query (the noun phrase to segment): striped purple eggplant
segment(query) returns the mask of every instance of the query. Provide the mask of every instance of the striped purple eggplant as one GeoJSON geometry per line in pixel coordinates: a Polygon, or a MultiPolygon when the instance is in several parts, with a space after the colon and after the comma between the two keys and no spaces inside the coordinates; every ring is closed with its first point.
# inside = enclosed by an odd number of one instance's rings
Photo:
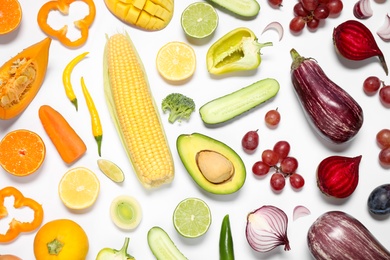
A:
{"type": "Polygon", "coordinates": [[[334,143],[339,144],[344,143],[352,139],[359,131],[363,123],[363,111],[359,104],[343,89],[327,77],[323,70],[315,60],[311,58],[307,58],[300,56],[296,50],[292,49],[290,52],[293,59],[291,67],[291,79],[297,96],[307,119],[320,136],[334,143]]]}
{"type": "Polygon", "coordinates": [[[390,260],[390,253],[372,234],[360,221],[348,214],[341,211],[329,211],[320,216],[311,226],[308,231],[307,238],[307,243],[312,256],[317,260],[333,259],[354,260],[390,260]]]}

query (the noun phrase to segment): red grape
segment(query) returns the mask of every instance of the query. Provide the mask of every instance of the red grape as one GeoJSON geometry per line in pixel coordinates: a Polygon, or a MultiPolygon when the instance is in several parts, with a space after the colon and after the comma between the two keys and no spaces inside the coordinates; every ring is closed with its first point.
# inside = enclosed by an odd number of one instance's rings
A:
{"type": "Polygon", "coordinates": [[[378,77],[374,76],[370,76],[366,78],[363,83],[363,89],[366,94],[371,95],[375,94],[379,89],[382,83],[380,79],[378,77]]]}
{"type": "Polygon", "coordinates": [[[280,173],[273,173],[270,180],[270,184],[273,190],[274,189],[275,191],[279,191],[283,189],[285,185],[285,177],[280,173]]]}
{"type": "Polygon", "coordinates": [[[313,30],[318,28],[319,26],[320,21],[317,19],[313,17],[313,18],[308,21],[307,22],[306,24],[308,28],[312,29],[313,30]]]}
{"type": "Polygon", "coordinates": [[[321,4],[316,7],[317,8],[313,11],[313,15],[317,20],[326,19],[329,15],[329,9],[325,4],[321,4]]]}
{"type": "Polygon", "coordinates": [[[272,109],[274,110],[269,110],[265,115],[265,121],[268,126],[274,127],[278,125],[280,121],[281,117],[279,111],[276,109],[272,109]]]}
{"type": "Polygon", "coordinates": [[[287,157],[283,159],[280,164],[280,169],[283,173],[287,174],[291,174],[295,172],[298,167],[298,162],[296,158],[292,157],[287,157]]]}
{"type": "Polygon", "coordinates": [[[274,145],[273,150],[274,151],[278,154],[279,160],[282,160],[287,157],[290,151],[290,144],[286,141],[279,141],[274,145]]]}
{"type": "Polygon", "coordinates": [[[305,9],[309,11],[314,11],[318,5],[319,4],[319,0],[300,0],[300,1],[304,8],[305,9]]]}
{"type": "Polygon", "coordinates": [[[388,167],[390,166],[390,148],[385,148],[381,150],[379,154],[379,160],[382,165],[388,167]]]}
{"type": "Polygon", "coordinates": [[[278,163],[279,159],[279,157],[277,153],[272,150],[268,149],[267,149],[262,152],[262,161],[268,165],[270,166],[274,166],[278,163]]]}
{"type": "Polygon", "coordinates": [[[266,175],[269,171],[270,170],[270,166],[267,164],[261,161],[256,161],[252,167],[252,171],[255,175],[260,176],[266,175]]]}
{"type": "Polygon", "coordinates": [[[390,85],[387,85],[380,88],[379,93],[380,100],[384,106],[385,105],[386,107],[390,107],[390,85]]]}
{"type": "Polygon", "coordinates": [[[250,131],[246,133],[242,139],[242,146],[244,149],[245,150],[249,151],[253,151],[258,147],[259,141],[259,136],[257,132],[258,130],[254,131],[250,131]]]}
{"type": "Polygon", "coordinates": [[[339,14],[342,10],[343,8],[343,4],[341,0],[329,0],[327,4],[326,4],[329,9],[330,14],[335,15],[339,14]]]}
{"type": "Polygon", "coordinates": [[[380,148],[382,149],[390,147],[390,129],[383,129],[379,131],[376,136],[376,140],[380,148]]]}
{"type": "Polygon", "coordinates": [[[268,0],[269,3],[274,6],[281,6],[283,1],[284,0],[268,0]]]}
{"type": "Polygon", "coordinates": [[[293,9],[295,16],[299,16],[304,17],[308,16],[311,13],[309,12],[303,8],[303,5],[299,2],[296,4],[295,4],[293,9]]]}
{"type": "Polygon", "coordinates": [[[297,33],[301,31],[302,31],[306,24],[306,22],[304,18],[300,16],[295,16],[290,22],[289,27],[291,31],[297,33]]]}
{"type": "Polygon", "coordinates": [[[305,183],[304,179],[301,175],[297,173],[294,173],[289,176],[289,180],[292,187],[296,189],[299,189],[303,187],[305,183]]]}

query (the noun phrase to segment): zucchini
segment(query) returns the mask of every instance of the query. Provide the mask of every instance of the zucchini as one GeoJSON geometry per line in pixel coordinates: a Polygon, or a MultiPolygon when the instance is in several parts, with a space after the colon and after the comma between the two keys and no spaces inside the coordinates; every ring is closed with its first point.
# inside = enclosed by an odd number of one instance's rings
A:
{"type": "Polygon", "coordinates": [[[179,260],[187,260],[187,258],[180,252],[167,233],[161,228],[157,226],[153,226],[148,232],[147,238],[149,247],[156,258],[158,260],[172,259],[179,260]]]}
{"type": "Polygon", "coordinates": [[[245,17],[252,17],[256,16],[259,12],[260,11],[260,7],[259,3],[255,0],[209,0],[209,1],[218,5],[238,15],[245,17]]]}
{"type": "Polygon", "coordinates": [[[250,85],[231,93],[208,102],[199,109],[200,116],[204,123],[209,124],[217,124],[228,121],[246,112],[271,99],[278,93],[280,86],[277,80],[271,78],[267,78],[258,81],[250,85]]]}

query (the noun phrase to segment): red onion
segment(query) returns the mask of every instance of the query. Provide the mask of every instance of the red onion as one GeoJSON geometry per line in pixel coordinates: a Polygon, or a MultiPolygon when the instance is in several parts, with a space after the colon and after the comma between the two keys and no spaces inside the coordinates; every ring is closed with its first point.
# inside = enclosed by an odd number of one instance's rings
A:
{"type": "Polygon", "coordinates": [[[255,251],[262,252],[267,252],[273,249],[278,246],[284,245],[284,250],[286,251],[290,250],[289,241],[287,235],[287,230],[288,220],[287,216],[284,211],[274,206],[266,205],[253,211],[247,215],[246,236],[247,240],[249,244],[255,251]]]}
{"type": "Polygon", "coordinates": [[[281,41],[283,37],[284,31],[283,27],[280,23],[275,21],[276,22],[272,22],[267,25],[264,29],[262,33],[262,34],[268,30],[272,29],[276,30],[277,34],[278,32],[279,37],[279,41],[281,41]]]}
{"type": "Polygon", "coordinates": [[[383,25],[378,29],[377,34],[379,37],[385,41],[390,41],[390,17],[388,13],[385,17],[385,19],[383,25]]]}
{"type": "Polygon", "coordinates": [[[353,13],[356,18],[361,19],[366,19],[372,16],[373,14],[373,10],[371,9],[370,0],[358,0],[360,1],[356,2],[353,8],[353,13]]]}
{"type": "Polygon", "coordinates": [[[293,219],[294,221],[299,218],[302,217],[306,216],[311,214],[310,210],[304,206],[300,205],[299,205],[295,207],[293,211],[293,219]]]}

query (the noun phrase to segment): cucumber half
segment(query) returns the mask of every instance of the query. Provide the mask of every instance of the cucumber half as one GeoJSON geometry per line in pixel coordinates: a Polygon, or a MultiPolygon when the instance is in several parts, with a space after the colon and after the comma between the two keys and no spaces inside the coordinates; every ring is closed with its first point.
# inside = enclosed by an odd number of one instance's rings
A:
{"type": "Polygon", "coordinates": [[[161,228],[157,226],[153,226],[148,232],[147,236],[148,244],[153,254],[156,258],[158,260],[172,259],[179,260],[187,260],[187,258],[180,252],[167,233],[161,228]]]}
{"type": "Polygon", "coordinates": [[[260,7],[259,3],[255,0],[209,0],[209,1],[218,5],[238,15],[245,17],[252,17],[256,16],[259,12],[260,11],[260,7]]]}
{"type": "Polygon", "coordinates": [[[228,121],[252,109],[274,97],[278,92],[280,88],[278,81],[272,78],[267,78],[256,82],[248,86],[226,95],[213,100],[205,104],[199,110],[200,115],[204,123],[213,125],[228,121]]]}

